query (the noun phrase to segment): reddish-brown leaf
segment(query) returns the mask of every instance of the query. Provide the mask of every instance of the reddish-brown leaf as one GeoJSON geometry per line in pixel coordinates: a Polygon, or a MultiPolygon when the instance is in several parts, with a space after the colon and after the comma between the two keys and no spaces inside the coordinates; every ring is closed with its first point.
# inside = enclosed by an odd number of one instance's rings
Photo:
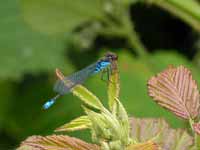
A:
{"type": "Polygon", "coordinates": [[[148,142],[140,143],[131,145],[126,149],[129,150],[160,150],[159,146],[155,143],[151,141],[146,141],[148,142]]]}
{"type": "Polygon", "coordinates": [[[158,104],[174,113],[176,115],[180,117],[185,119],[194,118],[198,116],[200,106],[199,97],[199,91],[198,91],[196,82],[192,78],[191,72],[186,68],[184,66],[180,66],[176,68],[172,66],[160,73],[156,76],[152,77],[148,82],[148,92],[149,94],[158,104]]]}
{"type": "Polygon", "coordinates": [[[61,135],[52,135],[50,136],[43,137],[41,136],[32,136],[28,138],[24,141],[21,143],[20,147],[22,147],[27,146],[32,147],[32,150],[100,150],[99,146],[92,144],[87,143],[79,139],[67,136],[61,135]]]}
{"type": "Polygon", "coordinates": [[[130,119],[131,127],[131,133],[132,137],[134,140],[142,143],[147,141],[151,141],[159,145],[162,149],[163,150],[190,150],[190,148],[193,144],[193,139],[185,130],[177,129],[171,129],[164,119],[146,119],[132,118],[130,119]]]}
{"type": "Polygon", "coordinates": [[[195,123],[192,125],[195,132],[200,135],[200,123],[195,123]]]}

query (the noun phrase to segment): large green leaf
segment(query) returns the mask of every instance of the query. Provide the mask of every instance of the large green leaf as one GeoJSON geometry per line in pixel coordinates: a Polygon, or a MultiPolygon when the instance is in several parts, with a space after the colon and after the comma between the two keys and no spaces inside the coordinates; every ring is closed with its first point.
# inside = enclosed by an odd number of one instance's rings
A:
{"type": "Polygon", "coordinates": [[[37,0],[21,0],[21,3],[23,15],[26,22],[32,26],[32,28],[36,29],[42,32],[53,34],[58,33],[62,33],[69,32],[73,29],[78,25],[87,21],[91,19],[98,19],[102,17],[102,9],[101,0],[77,0],[72,2],[71,0],[55,0],[57,1],[49,0],[41,0],[43,1],[37,0]]]}
{"type": "Polygon", "coordinates": [[[62,67],[65,65],[66,68],[70,68],[64,60],[65,59],[64,55],[65,51],[65,42],[63,37],[57,38],[44,35],[38,32],[34,32],[28,25],[24,23],[21,12],[19,8],[17,0],[7,0],[0,2],[0,15],[1,19],[0,22],[0,48],[1,52],[0,59],[0,66],[1,70],[0,74],[0,78],[11,78],[15,79],[20,77],[26,73],[30,73],[34,74],[39,72],[43,72],[53,70],[58,66],[62,67]]]}

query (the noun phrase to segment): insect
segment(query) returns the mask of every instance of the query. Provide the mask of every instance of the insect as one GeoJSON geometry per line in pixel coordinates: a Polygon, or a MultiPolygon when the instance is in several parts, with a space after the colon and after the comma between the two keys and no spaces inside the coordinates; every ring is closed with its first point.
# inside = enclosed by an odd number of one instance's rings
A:
{"type": "Polygon", "coordinates": [[[70,92],[72,88],[79,84],[81,84],[90,76],[98,73],[105,70],[106,69],[110,72],[112,73],[112,69],[113,71],[115,67],[115,63],[112,62],[114,62],[118,59],[116,54],[109,52],[107,53],[106,53],[104,57],[100,59],[96,62],[79,71],[74,73],[71,75],[64,77],[60,71],[56,69],[56,73],[59,78],[59,80],[55,83],[54,87],[54,91],[59,94],[54,97],[45,103],[43,106],[44,109],[47,109],[52,106],[59,97],[70,92]]]}

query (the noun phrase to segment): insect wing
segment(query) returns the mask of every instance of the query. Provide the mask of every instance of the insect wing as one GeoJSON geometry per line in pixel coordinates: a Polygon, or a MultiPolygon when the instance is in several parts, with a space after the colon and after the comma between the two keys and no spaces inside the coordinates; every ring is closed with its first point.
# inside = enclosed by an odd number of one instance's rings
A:
{"type": "Polygon", "coordinates": [[[77,72],[76,72],[73,74],[64,78],[63,80],[59,80],[55,83],[54,87],[54,91],[60,94],[61,95],[63,95],[69,92],[70,92],[70,91],[75,85],[83,83],[89,76],[93,74],[96,67],[96,64],[98,63],[94,63],[85,68],[77,72]]]}

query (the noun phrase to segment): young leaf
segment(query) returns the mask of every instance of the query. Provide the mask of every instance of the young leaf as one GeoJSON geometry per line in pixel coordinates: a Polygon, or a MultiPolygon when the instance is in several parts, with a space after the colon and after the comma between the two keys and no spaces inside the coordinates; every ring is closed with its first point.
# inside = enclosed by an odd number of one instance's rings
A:
{"type": "Polygon", "coordinates": [[[19,149],[25,146],[32,147],[32,149],[39,150],[48,150],[52,149],[57,150],[93,150],[100,150],[99,146],[92,144],[87,143],[79,139],[67,136],[61,135],[52,135],[50,136],[43,137],[41,136],[32,136],[28,138],[24,141],[21,144],[19,149]]]}
{"type": "Polygon", "coordinates": [[[147,142],[135,144],[133,144],[129,146],[128,146],[127,150],[162,150],[158,147],[160,146],[155,143],[151,141],[147,141],[147,142]]]}
{"type": "Polygon", "coordinates": [[[116,102],[115,98],[119,98],[120,85],[119,80],[119,74],[117,61],[115,61],[117,60],[113,61],[111,65],[112,65],[112,72],[109,78],[108,87],[108,101],[110,109],[110,110],[115,111],[116,103],[116,102]]]}
{"type": "Polygon", "coordinates": [[[123,131],[122,134],[123,132],[123,137],[122,139],[128,144],[129,144],[130,138],[129,136],[130,132],[130,127],[129,118],[127,113],[124,107],[121,102],[117,99],[116,98],[117,105],[116,114],[117,118],[121,125],[123,131]]]}
{"type": "Polygon", "coordinates": [[[200,104],[199,99],[199,90],[198,92],[196,81],[192,79],[192,77],[191,73],[188,69],[183,66],[180,66],[176,68],[174,67],[170,67],[157,75],[157,76],[152,77],[148,82],[148,90],[149,94],[158,104],[167,109],[168,109],[176,115],[182,118],[187,119],[194,118],[198,116],[200,104]]]}
{"type": "Polygon", "coordinates": [[[104,110],[100,113],[97,113],[85,107],[84,108],[84,109],[92,123],[91,130],[92,128],[93,141],[95,141],[101,144],[101,148],[109,146],[109,149],[113,150],[116,149],[116,150],[120,149],[124,149],[125,146],[129,144],[131,140],[129,137],[129,132],[127,133],[126,129],[128,128],[126,124],[123,122],[122,121],[120,122],[115,115],[114,115],[106,109],[102,109],[104,110]],[[104,143],[105,141],[108,142],[108,145],[104,143]]]}
{"type": "Polygon", "coordinates": [[[98,140],[101,139],[110,139],[110,138],[113,133],[109,130],[109,126],[106,122],[106,120],[103,115],[102,115],[91,110],[83,106],[83,107],[85,111],[92,123],[92,127],[93,141],[101,142],[98,140]]]}
{"type": "Polygon", "coordinates": [[[88,105],[92,107],[100,110],[100,108],[101,110],[103,106],[99,99],[91,92],[86,88],[85,87],[81,85],[79,85],[75,86],[72,90],[72,93],[76,96],[78,97],[84,102],[88,105]]]}
{"type": "Polygon", "coordinates": [[[89,116],[83,116],[79,117],[73,120],[68,123],[67,123],[60,127],[55,130],[57,132],[62,131],[60,132],[67,131],[74,131],[86,129],[90,127],[91,126],[91,122],[88,117],[89,116]]]}
{"type": "MultiPolygon", "coordinates": [[[[79,85],[77,85],[73,88],[72,88],[71,92],[76,96],[78,97],[84,102],[88,105],[95,108],[100,110],[100,108],[101,110],[103,106],[99,99],[91,92],[84,87],[85,86],[79,85]]],[[[64,76],[60,70],[58,69],[56,69],[56,73],[57,77],[61,80],[63,80],[63,82],[65,82],[64,80],[64,76]]]]}
{"type": "Polygon", "coordinates": [[[200,123],[195,123],[192,125],[195,132],[200,135],[200,123]]]}
{"type": "Polygon", "coordinates": [[[194,139],[185,131],[180,129],[171,129],[167,123],[164,119],[146,119],[132,118],[130,119],[131,129],[131,136],[134,140],[138,142],[142,142],[151,141],[156,143],[164,150],[175,150],[174,147],[177,150],[189,150],[191,146],[193,146],[194,143],[193,142],[194,139]]]}
{"type": "Polygon", "coordinates": [[[115,140],[122,140],[120,141],[126,140],[122,138],[123,133],[124,135],[122,126],[116,116],[114,115],[106,109],[105,108],[101,114],[105,119],[105,122],[107,125],[112,134],[112,139],[115,140]]]}

